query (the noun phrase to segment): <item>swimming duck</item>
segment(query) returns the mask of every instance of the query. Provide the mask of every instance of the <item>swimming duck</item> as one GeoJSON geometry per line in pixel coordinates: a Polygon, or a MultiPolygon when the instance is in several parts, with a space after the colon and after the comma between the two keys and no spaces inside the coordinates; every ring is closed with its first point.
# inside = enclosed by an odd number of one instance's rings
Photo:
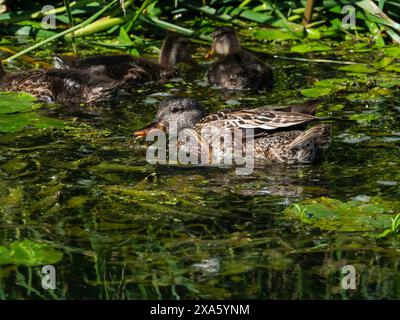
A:
{"type": "Polygon", "coordinates": [[[121,90],[120,83],[107,77],[92,73],[88,71],[70,70],[59,70],[55,69],[45,70],[33,70],[7,75],[4,71],[0,61],[0,91],[27,92],[37,97],[39,101],[48,102],[55,102],[65,104],[91,103],[109,100],[121,90]]]}
{"type": "MultiPolygon", "coordinates": [[[[190,152],[190,148],[198,148],[193,150],[198,150],[203,147],[212,155],[216,145],[220,143],[220,136],[232,135],[234,130],[254,129],[254,159],[287,164],[308,164],[314,162],[328,147],[330,143],[330,126],[326,124],[320,124],[305,130],[304,125],[316,119],[315,115],[316,102],[300,105],[295,105],[274,110],[267,106],[253,109],[228,109],[206,116],[201,105],[194,99],[178,97],[171,97],[161,102],[158,109],[156,119],[153,123],[134,133],[136,137],[143,137],[157,130],[168,131],[172,123],[179,137],[179,132],[185,132],[183,138],[178,138],[178,148],[184,148],[185,152],[190,152]]],[[[224,154],[218,154],[216,158],[222,159],[224,154]]],[[[218,146],[217,153],[222,150],[218,146]]]]}
{"type": "Polygon", "coordinates": [[[79,59],[75,59],[62,58],[58,56],[54,56],[54,68],[70,69],[89,70],[94,73],[104,75],[114,80],[140,84],[152,81],[171,78],[177,75],[177,65],[182,62],[193,65],[197,64],[192,58],[189,43],[186,39],[178,35],[170,35],[164,41],[161,49],[158,63],[143,58],[126,55],[104,56],[96,56],[79,59]]]}
{"type": "Polygon", "coordinates": [[[206,56],[207,59],[216,52],[221,55],[220,59],[213,63],[209,69],[206,76],[209,83],[229,89],[260,89],[273,86],[273,73],[271,67],[259,60],[253,55],[241,48],[240,41],[234,29],[227,27],[222,27],[213,32],[212,37],[212,46],[206,56]]]}

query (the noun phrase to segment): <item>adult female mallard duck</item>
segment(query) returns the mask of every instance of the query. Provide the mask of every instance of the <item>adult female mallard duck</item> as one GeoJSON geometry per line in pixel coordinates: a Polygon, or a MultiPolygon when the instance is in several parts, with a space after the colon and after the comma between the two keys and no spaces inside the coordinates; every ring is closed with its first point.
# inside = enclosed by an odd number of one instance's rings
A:
{"type": "Polygon", "coordinates": [[[220,59],[212,64],[208,71],[206,76],[209,83],[229,89],[260,89],[273,86],[273,73],[271,67],[257,59],[255,56],[244,50],[241,47],[239,39],[235,31],[231,28],[226,27],[222,27],[213,32],[213,37],[212,46],[206,57],[210,57],[215,52],[221,55],[220,59]]]}
{"type": "Polygon", "coordinates": [[[170,78],[175,76],[178,73],[176,68],[179,63],[196,64],[192,58],[189,43],[186,39],[178,35],[170,35],[164,41],[161,50],[158,63],[143,58],[126,55],[102,56],[97,56],[78,59],[63,59],[58,56],[54,56],[54,68],[88,70],[96,74],[104,75],[116,81],[123,81],[130,84],[138,84],[170,78]]]}
{"type": "MultiPolygon", "coordinates": [[[[254,109],[234,109],[222,110],[217,113],[205,116],[202,106],[194,99],[178,97],[171,97],[161,102],[158,109],[156,119],[153,123],[134,133],[138,137],[143,137],[155,130],[169,130],[172,123],[179,136],[179,132],[186,132],[185,137],[178,139],[178,148],[184,147],[185,152],[197,146],[204,147],[214,157],[213,152],[221,152],[219,145],[221,136],[231,135],[235,130],[254,129],[254,158],[258,160],[267,160],[287,164],[308,164],[314,162],[328,147],[330,143],[330,126],[326,124],[320,124],[305,130],[304,125],[317,118],[313,115],[317,106],[314,102],[301,105],[296,105],[274,110],[267,106],[254,109]],[[186,137],[190,137],[189,142],[186,137]]],[[[223,158],[223,154],[215,156],[219,159],[223,158]]]]}
{"type": "Polygon", "coordinates": [[[90,71],[68,70],[59,70],[55,69],[45,70],[33,70],[7,75],[4,70],[0,61],[0,91],[28,92],[36,97],[41,101],[68,104],[91,103],[110,100],[121,89],[119,82],[112,80],[107,77],[91,73],[90,71]]]}

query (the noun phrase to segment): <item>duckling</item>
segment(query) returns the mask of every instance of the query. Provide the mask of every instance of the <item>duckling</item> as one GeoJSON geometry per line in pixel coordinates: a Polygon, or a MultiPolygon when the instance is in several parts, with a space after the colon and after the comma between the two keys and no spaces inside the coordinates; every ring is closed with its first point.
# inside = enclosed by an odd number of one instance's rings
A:
{"type": "MultiPolygon", "coordinates": [[[[304,125],[316,119],[315,114],[316,103],[311,103],[286,107],[274,111],[268,106],[252,109],[232,109],[222,110],[217,113],[205,116],[202,106],[194,99],[178,97],[171,97],[161,102],[158,109],[156,119],[153,123],[134,133],[135,137],[144,137],[149,133],[159,129],[167,131],[172,123],[176,129],[178,134],[184,131],[190,142],[184,138],[178,140],[178,148],[184,148],[185,152],[192,150],[198,150],[203,147],[215,158],[213,152],[221,152],[220,148],[213,149],[220,141],[221,136],[231,135],[235,130],[254,129],[254,159],[262,161],[269,161],[286,164],[310,164],[320,157],[330,144],[330,126],[326,124],[319,124],[304,131],[304,125]]],[[[224,158],[224,154],[217,154],[216,158],[220,159],[224,158]]]]}
{"type": "Polygon", "coordinates": [[[120,83],[109,78],[88,71],[70,70],[59,70],[55,69],[45,70],[33,70],[7,75],[4,70],[0,61],[0,91],[27,92],[37,97],[39,101],[66,104],[73,104],[86,103],[88,104],[110,100],[114,96],[121,90],[120,83]]]}
{"type": "Polygon", "coordinates": [[[209,83],[218,86],[229,89],[259,89],[271,87],[273,83],[273,72],[270,66],[260,61],[253,55],[241,48],[240,41],[234,29],[227,27],[222,27],[213,32],[212,36],[213,40],[211,50],[207,53],[206,58],[212,56],[215,52],[221,55],[220,59],[212,64],[208,71],[206,76],[209,83]]]}
{"type": "Polygon", "coordinates": [[[129,55],[99,56],[85,58],[74,60],[64,60],[56,55],[54,58],[54,64],[55,68],[89,70],[94,73],[104,75],[114,80],[126,82],[132,84],[140,84],[148,82],[171,78],[177,75],[177,64],[181,62],[196,66],[196,62],[192,58],[189,43],[186,39],[178,35],[170,35],[164,41],[161,50],[158,63],[142,58],[134,57],[129,55]]]}

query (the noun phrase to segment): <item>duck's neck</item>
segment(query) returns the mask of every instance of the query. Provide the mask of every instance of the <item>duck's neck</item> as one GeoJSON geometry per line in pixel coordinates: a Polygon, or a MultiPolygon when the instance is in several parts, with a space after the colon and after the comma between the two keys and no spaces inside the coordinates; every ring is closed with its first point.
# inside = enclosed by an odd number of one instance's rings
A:
{"type": "Polygon", "coordinates": [[[225,55],[237,53],[241,51],[241,47],[239,43],[235,43],[237,44],[230,44],[227,48],[225,52],[225,55]]]}
{"type": "Polygon", "coordinates": [[[225,55],[237,53],[241,51],[241,47],[239,39],[236,37],[228,37],[224,39],[222,43],[222,55],[227,56],[225,55]]]}
{"type": "Polygon", "coordinates": [[[177,64],[178,48],[177,44],[169,41],[165,42],[161,49],[159,60],[159,63],[161,67],[167,70],[174,70],[177,64]]]}

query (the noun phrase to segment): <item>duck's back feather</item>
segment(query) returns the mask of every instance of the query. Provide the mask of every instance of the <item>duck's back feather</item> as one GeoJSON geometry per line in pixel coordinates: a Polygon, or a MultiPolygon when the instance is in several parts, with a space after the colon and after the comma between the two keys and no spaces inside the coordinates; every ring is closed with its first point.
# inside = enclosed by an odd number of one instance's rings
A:
{"type": "Polygon", "coordinates": [[[51,102],[57,102],[65,104],[84,103],[89,103],[107,100],[120,89],[120,84],[108,78],[82,71],[74,70],[65,70],[54,69],[50,70],[33,70],[6,76],[0,82],[0,89],[4,91],[20,91],[27,92],[35,96],[41,100],[51,102]]]}
{"type": "Polygon", "coordinates": [[[72,68],[80,70],[85,70],[102,75],[106,76],[114,80],[121,81],[125,81],[131,83],[143,83],[151,81],[156,81],[164,77],[169,77],[175,75],[175,70],[167,70],[157,63],[143,58],[130,56],[131,55],[117,55],[113,56],[98,56],[72,60],[63,60],[64,64],[58,62],[57,66],[72,68]]]}
{"type": "Polygon", "coordinates": [[[262,138],[255,140],[255,154],[258,159],[263,160],[270,160],[276,162],[288,164],[309,164],[320,158],[329,146],[331,141],[330,125],[326,124],[321,124],[304,131],[297,130],[278,132],[262,138]]]}
{"type": "Polygon", "coordinates": [[[223,57],[222,57],[211,66],[207,74],[207,78],[209,83],[229,89],[259,89],[269,87],[271,87],[273,82],[273,76],[272,69],[267,65],[260,61],[253,55],[245,51],[238,51],[240,52],[231,53],[223,57]]]}

